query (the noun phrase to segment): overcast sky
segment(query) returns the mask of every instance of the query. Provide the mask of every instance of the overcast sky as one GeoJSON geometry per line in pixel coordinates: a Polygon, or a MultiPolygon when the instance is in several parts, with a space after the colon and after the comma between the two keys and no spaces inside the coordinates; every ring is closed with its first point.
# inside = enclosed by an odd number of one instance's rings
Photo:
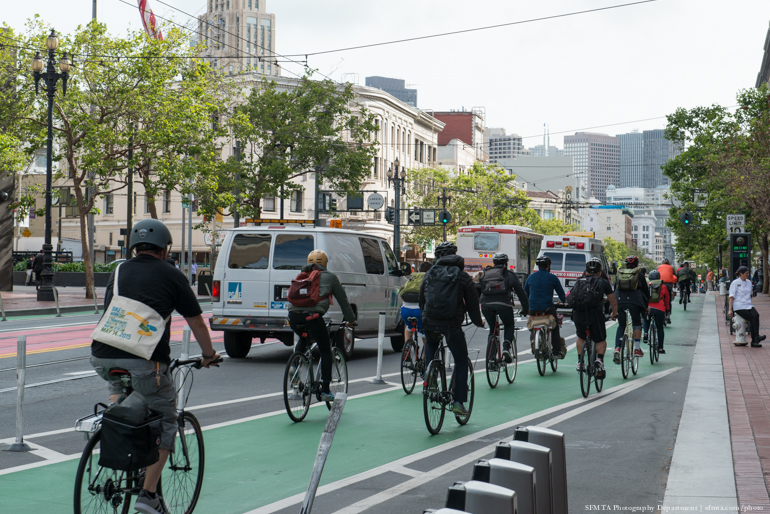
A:
{"type": "MultiPolygon", "coordinates": [[[[542,143],[543,123],[550,124],[552,145],[563,147],[561,132],[617,124],[592,130],[613,135],[639,129],[665,128],[665,119],[635,121],[665,116],[679,107],[718,104],[734,106],[736,93],[742,88],[753,87],[760,67],[770,14],[769,0],[659,0],[634,6],[469,33],[309,57],[309,65],[337,80],[357,74],[360,85],[371,74],[399,78],[418,90],[418,108],[444,110],[478,107],[486,109],[487,127],[501,127],[525,137],[526,147],[542,143]]],[[[634,0],[326,0],[267,0],[267,11],[276,14],[276,50],[284,55],[309,53],[530,19],[627,3],[634,0]]],[[[90,20],[92,0],[4,1],[2,20],[18,31],[26,19],[38,14],[62,33],[90,20]]],[[[98,17],[114,35],[142,27],[135,0],[99,0],[98,17]]],[[[148,0],[157,15],[185,23],[188,17],[154,0],[148,0]]],[[[194,15],[205,10],[205,0],[163,0],[194,15]]],[[[301,66],[286,64],[284,68],[301,74],[301,66]]]]}

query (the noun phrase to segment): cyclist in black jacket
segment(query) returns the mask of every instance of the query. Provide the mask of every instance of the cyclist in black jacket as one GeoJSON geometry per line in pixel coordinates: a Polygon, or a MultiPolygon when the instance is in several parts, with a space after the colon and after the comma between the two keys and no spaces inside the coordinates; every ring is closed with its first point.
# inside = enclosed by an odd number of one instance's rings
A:
{"type": "MultiPolygon", "coordinates": [[[[617,301],[619,314],[613,362],[620,365],[620,349],[627,322],[626,315],[626,309],[630,312],[632,320],[634,349],[634,356],[642,357],[644,353],[641,348],[642,316],[649,314],[649,307],[650,291],[646,280],[641,275],[640,270],[636,290],[620,290],[619,285],[620,272],[617,276],[615,287],[615,296],[617,301]]],[[[632,269],[639,267],[639,259],[635,256],[628,256],[625,261],[625,268],[632,269]]]]}
{"type": "Polygon", "coordinates": [[[462,327],[466,311],[474,324],[482,329],[485,325],[481,316],[479,301],[475,285],[470,277],[464,270],[464,259],[456,255],[457,249],[456,245],[450,242],[442,242],[436,249],[434,253],[437,259],[433,267],[424,275],[419,294],[419,303],[423,319],[423,329],[427,342],[425,350],[426,366],[430,366],[439,344],[439,339],[435,332],[440,332],[445,337],[446,343],[454,358],[456,379],[454,383],[454,398],[453,413],[467,417],[468,412],[464,405],[467,399],[468,356],[466,339],[462,327]],[[433,276],[440,272],[442,267],[459,267],[456,286],[460,289],[457,295],[457,305],[452,319],[443,319],[435,313],[441,310],[440,298],[430,298],[430,285],[433,276]]]}

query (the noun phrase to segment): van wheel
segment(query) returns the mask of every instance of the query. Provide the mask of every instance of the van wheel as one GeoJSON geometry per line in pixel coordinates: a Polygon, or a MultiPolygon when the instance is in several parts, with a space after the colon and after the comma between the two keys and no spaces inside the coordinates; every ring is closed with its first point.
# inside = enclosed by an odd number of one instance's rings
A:
{"type": "Polygon", "coordinates": [[[390,337],[391,345],[393,350],[398,353],[402,352],[405,342],[404,332],[405,326],[402,319],[396,328],[398,335],[390,337]]]}
{"type": "Polygon", "coordinates": [[[246,332],[224,332],[224,342],[225,350],[230,358],[245,358],[249,352],[252,344],[252,337],[250,333],[246,332]]]}
{"type": "Polygon", "coordinates": [[[353,327],[346,327],[336,331],[333,337],[334,346],[341,350],[346,360],[352,359],[355,341],[355,333],[353,327]]]}

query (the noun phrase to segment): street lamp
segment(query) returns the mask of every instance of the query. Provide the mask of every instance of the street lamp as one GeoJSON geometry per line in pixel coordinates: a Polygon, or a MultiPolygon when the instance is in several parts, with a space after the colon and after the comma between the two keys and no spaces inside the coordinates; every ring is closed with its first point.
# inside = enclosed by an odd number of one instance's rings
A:
{"type": "MultiPolygon", "coordinates": [[[[447,189],[447,185],[444,183],[441,187],[442,193],[439,195],[437,195],[437,201],[442,203],[442,212],[447,210],[447,205],[451,204],[452,196],[452,191],[447,189]]],[[[443,241],[446,242],[447,240],[447,234],[446,229],[447,223],[442,222],[443,228],[443,241]]]]}
{"type": "Polygon", "coordinates": [[[397,157],[393,163],[393,167],[388,169],[387,174],[389,187],[392,184],[395,190],[395,208],[396,216],[394,222],[394,252],[398,261],[400,258],[400,224],[401,220],[400,213],[400,195],[405,193],[405,189],[406,171],[402,167],[399,172],[400,161],[397,157]]]}
{"type": "Polygon", "coordinates": [[[41,275],[41,285],[37,293],[37,301],[54,301],[52,261],[52,246],[51,242],[52,230],[52,166],[53,122],[53,103],[56,92],[56,83],[60,78],[62,82],[62,94],[66,96],[67,79],[72,64],[65,51],[58,65],[62,73],[57,73],[55,69],[55,52],[59,44],[59,40],[54,30],[52,30],[46,41],[48,52],[47,67],[38,50],[32,61],[32,69],[35,82],[36,95],[39,91],[39,85],[41,78],[44,82],[44,89],[47,94],[48,103],[46,161],[45,222],[45,236],[43,248],[44,256],[43,269],[41,275]]]}

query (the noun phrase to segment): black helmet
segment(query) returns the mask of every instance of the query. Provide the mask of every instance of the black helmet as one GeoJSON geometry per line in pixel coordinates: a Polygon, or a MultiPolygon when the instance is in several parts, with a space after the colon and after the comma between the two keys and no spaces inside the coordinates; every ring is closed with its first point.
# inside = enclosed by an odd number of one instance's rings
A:
{"type": "Polygon", "coordinates": [[[660,273],[656,270],[654,270],[649,273],[649,279],[652,280],[660,280],[660,273]]]}
{"type": "Polygon", "coordinates": [[[131,231],[129,253],[137,246],[142,245],[139,249],[140,251],[154,247],[161,249],[165,249],[172,245],[172,237],[170,232],[164,223],[156,219],[151,218],[140,221],[134,225],[131,231]]]}
{"type": "Polygon", "coordinates": [[[586,263],[585,267],[586,273],[600,273],[602,269],[602,263],[598,257],[594,257],[586,263]]]}
{"type": "Polygon", "coordinates": [[[669,259],[665,258],[662,260],[662,264],[670,264],[670,263],[669,259]]]}
{"type": "Polygon", "coordinates": [[[641,271],[642,275],[646,275],[647,274],[647,270],[645,266],[642,266],[640,269],[640,273],[641,271]]]}
{"type": "Polygon", "coordinates": [[[550,267],[551,263],[551,259],[550,258],[546,256],[541,256],[543,257],[538,257],[536,260],[536,265],[540,268],[550,267]]]}
{"type": "Polygon", "coordinates": [[[509,259],[507,254],[500,252],[499,253],[495,253],[493,256],[493,264],[497,265],[502,264],[506,265],[508,263],[509,259]]]}
{"type": "Polygon", "coordinates": [[[451,255],[455,255],[457,251],[457,246],[451,242],[447,241],[443,242],[437,246],[434,252],[435,257],[439,258],[444,256],[451,255]]]}
{"type": "Polygon", "coordinates": [[[625,260],[626,269],[627,268],[634,268],[638,267],[639,263],[639,260],[637,256],[628,256],[625,260]]]}

